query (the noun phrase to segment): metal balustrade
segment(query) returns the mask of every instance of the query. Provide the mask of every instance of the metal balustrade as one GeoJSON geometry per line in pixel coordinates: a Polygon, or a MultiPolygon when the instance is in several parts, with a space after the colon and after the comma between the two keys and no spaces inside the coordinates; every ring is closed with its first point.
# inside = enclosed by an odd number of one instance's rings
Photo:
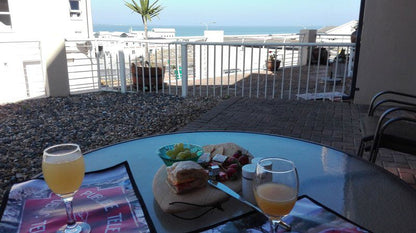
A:
{"type": "Polygon", "coordinates": [[[97,83],[100,89],[108,91],[151,92],[162,93],[185,96],[238,96],[252,98],[307,99],[339,99],[349,94],[351,85],[354,44],[350,43],[231,43],[193,42],[173,42],[169,43],[149,43],[149,53],[147,59],[136,54],[143,54],[144,47],[138,46],[133,53],[131,49],[119,48],[115,50],[98,53],[96,60],[97,83]],[[277,69],[268,70],[266,65],[271,54],[276,54],[281,66],[277,69]],[[345,50],[345,57],[336,59],[341,50],[345,50]],[[154,69],[149,67],[160,67],[160,69],[154,69]],[[120,63],[120,59],[125,61],[120,63]]]}
{"type": "MultiPolygon", "coordinates": [[[[250,98],[295,99],[337,99],[350,94],[353,65],[354,43],[284,43],[214,42],[204,42],[200,37],[198,42],[170,42],[166,40],[152,41],[91,39],[85,40],[69,40],[65,42],[70,90],[72,94],[81,92],[96,91],[141,92],[152,92],[183,96],[237,96],[250,98]],[[267,63],[273,53],[281,63],[279,68],[268,70],[267,63]],[[346,56],[342,59],[335,59],[343,48],[346,56]],[[149,43],[149,52],[144,59],[145,43],[149,43]],[[160,67],[160,69],[154,69],[150,67],[160,67]]],[[[45,82],[42,67],[41,44],[36,42],[2,42],[0,46],[14,50],[7,54],[14,54],[20,50],[24,55],[2,57],[3,80],[11,67],[24,65],[21,76],[22,91],[25,98],[35,96],[45,96],[45,82]],[[42,79],[40,84],[33,85],[36,72],[37,81],[42,79]],[[23,58],[16,63],[12,57],[19,57],[23,58]]],[[[7,76],[6,86],[10,87],[11,80],[21,80],[7,76]]]]}
{"type": "Polygon", "coordinates": [[[71,94],[83,92],[94,91],[99,91],[98,78],[97,63],[95,57],[95,43],[93,40],[73,40],[71,41],[65,41],[65,47],[66,51],[68,72],[70,89],[71,94]]]}

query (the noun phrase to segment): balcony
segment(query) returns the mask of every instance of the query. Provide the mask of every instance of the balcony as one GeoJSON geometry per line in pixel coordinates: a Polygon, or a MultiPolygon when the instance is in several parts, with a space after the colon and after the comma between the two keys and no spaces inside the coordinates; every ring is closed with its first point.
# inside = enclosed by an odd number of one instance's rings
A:
{"type": "Polygon", "coordinates": [[[303,40],[303,34],[298,35],[290,35],[267,42],[259,42],[254,40],[247,42],[207,42],[199,40],[193,41],[179,41],[164,42],[124,40],[120,41],[102,40],[74,41],[66,41],[70,87],[71,93],[75,93],[94,90],[107,91],[134,92],[152,92],[183,96],[218,96],[223,97],[238,96],[252,98],[281,99],[295,100],[304,99],[327,99],[332,101],[345,99],[350,95],[353,73],[353,53],[355,44],[335,41],[345,40],[346,34],[339,37],[333,35],[319,36],[319,41],[314,43],[308,42],[298,42],[303,40]],[[276,63],[270,60],[271,54],[275,54],[280,63],[279,67],[268,69],[267,62],[276,63]],[[144,73],[148,66],[143,69],[139,68],[144,61],[154,67],[161,67],[160,75],[150,69],[144,73]],[[148,42],[149,52],[145,60],[144,46],[148,42]],[[154,75],[162,76],[161,82],[155,82],[154,75]],[[340,58],[341,50],[345,56],[340,58]],[[326,43],[331,40],[336,42],[326,43]]]}
{"type": "MultiPolygon", "coordinates": [[[[263,42],[231,41],[221,42],[185,41],[165,43],[151,43],[147,41],[124,41],[121,43],[109,40],[90,40],[66,41],[66,47],[70,90],[72,94],[101,91],[110,94],[114,92],[129,93],[161,93],[180,96],[222,97],[230,99],[188,126],[182,126],[184,130],[214,129],[258,131],[269,133],[282,134],[322,143],[354,154],[358,146],[357,139],[357,120],[362,111],[361,107],[347,103],[325,103],[314,101],[298,103],[294,101],[306,99],[338,102],[349,96],[352,85],[352,54],[354,44],[342,42],[329,43],[325,41],[315,43],[301,42],[298,34],[296,40],[288,39],[289,43],[283,41],[263,42]],[[149,80],[149,87],[134,85],[134,78],[138,82],[138,75],[132,75],[131,63],[140,64],[140,57],[147,42],[151,51],[147,60],[154,66],[164,67],[163,85],[159,86],[151,80],[152,73],[141,78],[149,80]],[[276,53],[282,65],[277,69],[267,70],[266,65],[270,52],[276,53]],[[345,64],[335,58],[344,48],[346,55],[345,64]],[[322,51],[327,51],[328,57],[322,61],[322,51]],[[315,110],[324,115],[310,116],[315,110]],[[303,125],[310,125],[311,128],[298,128],[303,125]],[[341,113],[351,112],[346,118],[341,113]],[[325,130],[328,126],[336,129],[325,130]],[[308,121],[309,117],[313,117],[314,121],[308,121]],[[206,120],[213,115],[217,117],[206,120]],[[314,55],[313,51],[317,52],[318,56],[314,55]],[[237,119],[229,115],[240,117],[237,119]],[[285,110],[274,111],[281,108],[285,110]],[[318,131],[315,127],[323,129],[318,131]]],[[[382,157],[380,165],[400,176],[410,177],[404,173],[414,170],[398,170],[394,162],[404,160],[402,155],[388,154],[382,157]]],[[[115,141],[104,141],[100,140],[100,144],[88,145],[94,147],[101,146],[115,141]]],[[[84,95],[75,95],[69,98],[76,102],[84,95]]],[[[31,60],[41,62],[40,53],[31,60]]],[[[99,132],[112,125],[104,125],[99,132]]],[[[29,78],[26,90],[31,87],[29,78]]],[[[22,109],[27,109],[27,105],[23,102],[22,109]]],[[[119,134],[119,128],[111,134],[119,134]]]]}

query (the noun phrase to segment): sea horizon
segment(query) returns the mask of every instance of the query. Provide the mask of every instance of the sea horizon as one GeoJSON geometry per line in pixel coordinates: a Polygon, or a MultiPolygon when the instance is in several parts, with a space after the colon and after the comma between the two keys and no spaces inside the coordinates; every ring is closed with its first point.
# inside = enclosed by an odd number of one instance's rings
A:
{"type": "MultiPolygon", "coordinates": [[[[208,27],[204,25],[153,25],[148,27],[150,31],[153,28],[175,28],[177,37],[186,36],[203,36],[205,30],[208,28],[208,30],[223,30],[225,35],[247,35],[270,34],[276,34],[297,33],[303,29],[318,29],[323,27],[321,26],[230,26],[208,25],[208,27]]],[[[105,31],[116,32],[127,32],[131,29],[135,31],[144,31],[144,25],[123,25],[101,24],[93,24],[93,32],[105,31]]]]}

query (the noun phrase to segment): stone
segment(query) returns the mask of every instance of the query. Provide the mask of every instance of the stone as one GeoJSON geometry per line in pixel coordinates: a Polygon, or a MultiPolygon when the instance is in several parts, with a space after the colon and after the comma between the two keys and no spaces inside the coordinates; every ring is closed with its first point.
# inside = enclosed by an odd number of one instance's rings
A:
{"type": "Polygon", "coordinates": [[[148,135],[168,133],[182,127],[188,122],[194,120],[220,102],[221,98],[192,97],[184,98],[165,94],[147,93],[131,93],[125,94],[109,92],[96,92],[74,95],[67,97],[53,97],[32,99],[10,104],[0,105],[0,173],[3,177],[0,181],[0,195],[14,183],[21,182],[41,172],[42,153],[45,148],[60,143],[71,142],[80,144],[82,151],[88,151],[108,145],[148,135]]]}

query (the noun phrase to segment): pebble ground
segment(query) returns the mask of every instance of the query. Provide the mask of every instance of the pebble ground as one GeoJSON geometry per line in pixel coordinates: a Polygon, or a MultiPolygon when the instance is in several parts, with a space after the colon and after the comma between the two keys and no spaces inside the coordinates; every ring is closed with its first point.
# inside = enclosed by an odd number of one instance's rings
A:
{"type": "Polygon", "coordinates": [[[45,148],[52,145],[67,142],[79,143],[83,151],[87,151],[126,140],[151,135],[173,132],[194,120],[217,104],[221,100],[213,98],[183,98],[169,95],[157,94],[123,94],[111,92],[98,92],[65,97],[56,97],[33,99],[11,104],[0,105],[0,196],[14,183],[24,181],[41,172],[41,165],[42,153],[45,148]]]}
{"type": "MultiPolygon", "coordinates": [[[[72,96],[35,99],[0,106],[0,197],[12,184],[26,180],[41,172],[42,150],[51,145],[66,142],[80,143],[82,149],[86,151],[133,138],[177,131],[231,130],[268,133],[299,138],[329,146],[353,155],[357,152],[360,140],[359,118],[366,114],[367,106],[351,104],[347,102],[278,100],[274,99],[241,98],[235,97],[226,99],[197,97],[184,99],[180,97],[160,94],[124,94],[108,92],[99,92],[72,96]]],[[[376,163],[399,177],[416,189],[416,157],[382,149],[376,163]]]]}

